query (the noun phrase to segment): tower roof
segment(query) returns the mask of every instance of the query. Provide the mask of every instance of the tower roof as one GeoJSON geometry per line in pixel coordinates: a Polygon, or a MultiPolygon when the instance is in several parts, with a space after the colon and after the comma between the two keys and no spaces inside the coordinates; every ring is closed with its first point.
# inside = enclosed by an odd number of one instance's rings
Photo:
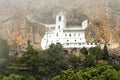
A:
{"type": "Polygon", "coordinates": [[[65,12],[62,11],[57,14],[59,15],[65,15],[65,12]]]}

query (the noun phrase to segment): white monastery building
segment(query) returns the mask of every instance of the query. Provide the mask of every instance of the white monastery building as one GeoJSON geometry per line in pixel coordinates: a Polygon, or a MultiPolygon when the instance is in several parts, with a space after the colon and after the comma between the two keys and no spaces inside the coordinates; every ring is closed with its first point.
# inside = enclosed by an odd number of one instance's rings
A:
{"type": "Polygon", "coordinates": [[[42,40],[41,45],[42,49],[46,49],[50,47],[48,46],[53,43],[55,44],[57,43],[61,43],[64,49],[65,48],[81,48],[85,47],[87,48],[94,47],[97,45],[94,43],[87,43],[85,37],[85,29],[87,28],[88,24],[88,20],[85,20],[83,21],[81,26],[77,26],[71,27],[72,26],[66,27],[66,18],[64,14],[64,12],[60,12],[57,16],[56,14],[56,20],[55,24],[47,25],[46,25],[48,28],[48,32],[47,30],[42,40]]]}

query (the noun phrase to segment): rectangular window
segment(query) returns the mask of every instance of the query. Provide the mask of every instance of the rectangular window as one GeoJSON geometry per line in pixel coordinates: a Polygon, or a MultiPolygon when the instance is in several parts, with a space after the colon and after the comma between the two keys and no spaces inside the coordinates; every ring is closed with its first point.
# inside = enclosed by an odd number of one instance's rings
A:
{"type": "Polygon", "coordinates": [[[56,35],[58,38],[58,33],[56,35]]]}
{"type": "Polygon", "coordinates": [[[60,26],[58,26],[58,29],[60,29],[60,26]]]}
{"type": "Polygon", "coordinates": [[[61,16],[59,16],[59,21],[61,21],[61,16]]]}
{"type": "Polygon", "coordinates": [[[69,45],[69,43],[66,44],[69,45]]]}

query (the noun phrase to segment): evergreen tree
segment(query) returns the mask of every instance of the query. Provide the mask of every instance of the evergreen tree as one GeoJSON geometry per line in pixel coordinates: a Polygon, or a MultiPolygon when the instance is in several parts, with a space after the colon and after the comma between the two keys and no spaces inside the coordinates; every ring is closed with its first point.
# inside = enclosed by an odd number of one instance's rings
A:
{"type": "Polygon", "coordinates": [[[82,54],[87,55],[88,55],[88,51],[84,46],[80,51],[82,54]]]}
{"type": "Polygon", "coordinates": [[[6,63],[9,57],[9,46],[7,42],[8,41],[6,41],[2,39],[0,39],[0,65],[4,65],[5,63],[5,61],[6,63]]]}
{"type": "Polygon", "coordinates": [[[66,70],[67,68],[68,63],[67,60],[66,56],[64,52],[64,50],[61,44],[57,43],[58,44],[51,44],[48,49],[47,49],[43,51],[42,52],[39,57],[40,57],[39,60],[40,58],[39,62],[40,60],[39,67],[39,75],[43,78],[41,79],[48,80],[49,80],[54,76],[61,73],[62,70],[66,70]]]}
{"type": "Polygon", "coordinates": [[[109,53],[107,47],[107,45],[105,43],[103,50],[104,55],[103,53],[103,59],[106,60],[109,58],[109,54],[108,56],[109,53]]]}
{"type": "Polygon", "coordinates": [[[94,55],[96,59],[96,61],[101,60],[99,59],[103,59],[104,55],[103,54],[103,50],[98,46],[94,47],[93,47],[89,49],[89,53],[94,55]]]}
{"type": "Polygon", "coordinates": [[[70,69],[63,71],[61,74],[54,77],[53,78],[52,80],[120,80],[119,74],[120,76],[120,71],[117,71],[113,66],[108,64],[109,63],[103,62],[102,62],[93,67],[89,68],[80,68],[76,71],[77,70],[70,69]]]}
{"type": "Polygon", "coordinates": [[[95,56],[92,54],[90,54],[86,56],[85,55],[85,59],[82,64],[83,67],[91,67],[95,65],[96,64],[95,60],[96,62],[95,56]]]}

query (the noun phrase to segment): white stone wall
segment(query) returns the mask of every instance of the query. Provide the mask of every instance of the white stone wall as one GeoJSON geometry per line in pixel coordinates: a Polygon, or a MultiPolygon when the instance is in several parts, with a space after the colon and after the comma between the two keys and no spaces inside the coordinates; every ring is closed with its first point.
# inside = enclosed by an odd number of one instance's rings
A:
{"type": "Polygon", "coordinates": [[[86,43],[85,36],[85,29],[88,25],[88,21],[86,20],[82,22],[82,26],[79,28],[65,28],[66,24],[66,20],[64,15],[65,14],[61,13],[56,16],[56,20],[55,29],[54,28],[52,32],[51,29],[51,28],[52,27],[48,26],[49,28],[48,33],[47,31],[44,37],[43,37],[41,45],[43,49],[45,49],[49,48],[49,45],[53,43],[55,44],[59,42],[60,43],[62,44],[64,48],[80,48],[87,47],[85,48],[94,47],[96,46],[96,44],[86,43]]]}

